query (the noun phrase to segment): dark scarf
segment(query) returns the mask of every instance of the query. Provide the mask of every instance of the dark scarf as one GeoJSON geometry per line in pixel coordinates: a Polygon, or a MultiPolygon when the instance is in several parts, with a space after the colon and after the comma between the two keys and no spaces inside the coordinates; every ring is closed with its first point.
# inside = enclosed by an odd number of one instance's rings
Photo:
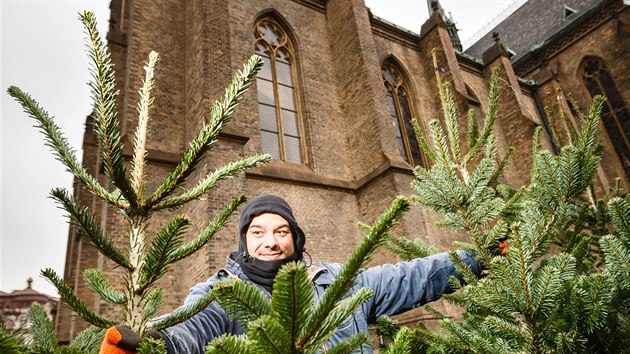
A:
{"type": "Polygon", "coordinates": [[[273,261],[264,261],[245,254],[240,254],[236,260],[247,277],[254,282],[262,286],[270,292],[268,293],[272,293],[274,280],[280,268],[284,265],[290,262],[298,259],[298,255],[295,252],[293,255],[284,259],[273,261]]]}

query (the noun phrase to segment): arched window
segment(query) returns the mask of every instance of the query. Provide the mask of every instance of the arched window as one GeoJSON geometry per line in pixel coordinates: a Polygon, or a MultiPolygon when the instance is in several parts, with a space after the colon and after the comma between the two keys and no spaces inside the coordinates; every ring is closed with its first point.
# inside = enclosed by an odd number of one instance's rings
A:
{"type": "Polygon", "coordinates": [[[295,80],[295,59],[293,47],[286,33],[279,24],[270,18],[263,18],[255,24],[255,53],[263,58],[264,64],[257,77],[257,85],[262,151],[271,154],[274,159],[297,163],[303,163],[301,132],[295,80]]]}
{"type": "Polygon", "coordinates": [[[414,115],[413,109],[409,95],[409,91],[401,73],[392,63],[387,62],[383,64],[382,73],[389,109],[390,116],[396,135],[398,148],[400,153],[407,162],[413,166],[420,166],[424,165],[417,140],[411,124],[411,120],[414,115]]]}
{"type": "Polygon", "coordinates": [[[587,88],[591,96],[599,95],[605,95],[607,98],[602,110],[602,121],[614,146],[618,153],[627,174],[630,175],[630,113],[611,76],[605,65],[599,58],[589,57],[583,62],[583,78],[587,88]]]}

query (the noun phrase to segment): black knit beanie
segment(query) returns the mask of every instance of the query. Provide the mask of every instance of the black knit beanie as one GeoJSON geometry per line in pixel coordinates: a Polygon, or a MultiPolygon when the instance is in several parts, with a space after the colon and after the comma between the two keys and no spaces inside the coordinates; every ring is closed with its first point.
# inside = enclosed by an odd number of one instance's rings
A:
{"type": "Polygon", "coordinates": [[[244,207],[241,213],[239,232],[240,237],[239,248],[239,254],[244,254],[248,255],[246,241],[246,234],[251,222],[255,217],[265,213],[271,213],[276,214],[284,218],[289,224],[292,234],[295,253],[291,259],[302,260],[305,243],[305,235],[295,219],[292,209],[286,201],[280,197],[273,195],[264,194],[251,199],[244,207]]]}

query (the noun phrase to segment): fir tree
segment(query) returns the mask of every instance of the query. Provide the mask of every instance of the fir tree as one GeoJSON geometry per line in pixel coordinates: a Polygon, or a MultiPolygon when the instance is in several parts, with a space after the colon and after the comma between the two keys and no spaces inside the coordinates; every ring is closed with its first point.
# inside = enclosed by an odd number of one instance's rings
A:
{"type": "MultiPolygon", "coordinates": [[[[479,280],[464,267],[458,265],[467,284],[446,299],[464,307],[462,319],[457,321],[428,308],[441,318],[442,330],[434,332],[419,327],[417,336],[432,353],[563,353],[628,352],[628,267],[630,263],[628,224],[630,212],[627,198],[614,198],[608,204],[594,201],[591,184],[601,159],[602,147],[598,142],[600,113],[604,98],[596,96],[587,115],[581,115],[581,129],[569,130],[569,142],[555,154],[541,149],[539,129],[534,138],[531,184],[518,189],[496,182],[511,152],[499,160],[492,126],[498,115],[499,72],[495,68],[490,84],[488,111],[482,128],[478,129],[473,110],[468,114],[468,147],[462,148],[459,136],[454,100],[448,83],[440,86],[444,115],[443,122],[433,121],[429,124],[429,143],[417,128],[416,133],[424,151],[434,164],[429,168],[417,167],[414,201],[443,215],[439,225],[465,231],[470,241],[456,245],[473,250],[488,270],[488,276],[479,280]],[[493,257],[487,247],[504,237],[509,238],[509,253],[504,257],[493,257]],[[605,237],[607,218],[613,219],[616,231],[605,237]],[[601,264],[597,242],[599,238],[606,264],[601,264]],[[559,249],[550,252],[552,244],[559,249]]],[[[396,338],[390,348],[399,348],[396,352],[411,352],[408,329],[405,334],[394,330],[387,334],[396,338]]],[[[399,241],[404,252],[397,251],[404,258],[422,256],[424,251],[413,253],[413,242],[399,241]]]]}
{"type": "MultiPolygon", "coordinates": [[[[341,272],[325,292],[320,301],[315,302],[314,285],[308,277],[307,269],[303,262],[291,262],[280,269],[274,282],[271,300],[254,285],[235,278],[228,279],[217,284],[214,291],[223,307],[248,330],[247,335],[240,336],[224,335],[216,339],[207,346],[206,353],[318,353],[322,351],[339,324],[356,310],[365,301],[372,295],[371,290],[364,288],[353,294],[348,294],[357,276],[375,249],[384,242],[388,231],[409,207],[409,202],[402,197],[398,197],[384,214],[368,229],[364,238],[351,255],[341,272]]],[[[351,352],[365,343],[368,339],[366,333],[360,333],[331,348],[327,348],[325,352],[338,354],[351,352]]]]}
{"type": "MultiPolygon", "coordinates": [[[[91,310],[52,269],[43,269],[42,274],[57,287],[62,301],[87,322],[98,328],[104,328],[124,323],[137,333],[143,334],[149,329],[160,329],[185,320],[193,315],[216,298],[211,293],[184,311],[171,314],[158,320],[154,317],[162,304],[163,290],[154,286],[171,264],[189,256],[206,245],[245,200],[243,196],[235,197],[192,241],[184,242],[184,236],[191,221],[186,215],[176,215],[155,235],[149,235],[147,231],[152,216],[165,209],[175,209],[208,193],[219,181],[230,178],[251,167],[271,160],[269,155],[257,155],[227,164],[202,178],[194,184],[186,183],[204,156],[218,140],[218,134],[228,121],[262,65],[260,57],[252,56],[226,89],[223,99],[215,102],[209,114],[208,122],[202,126],[197,136],[193,139],[179,164],[153,192],[146,190],[146,147],[154,83],[153,74],[160,57],[154,51],[150,54],[142,87],[139,91],[139,117],[133,143],[133,155],[128,172],[125,161],[116,105],[117,92],[110,56],[96,29],[96,21],[93,13],[85,12],[79,16],[86,30],[92,78],[89,84],[93,98],[94,131],[98,139],[106,177],[111,188],[105,187],[82,166],[63,134],[50,116],[32,97],[13,85],[7,92],[20,103],[28,115],[35,119],[57,159],[61,161],[85,189],[118,210],[126,222],[129,244],[122,249],[99,227],[89,209],[78,202],[65,189],[53,189],[51,196],[67,212],[72,226],[100,252],[124,270],[124,290],[118,290],[99,269],[88,269],[83,274],[88,287],[103,300],[122,308],[122,318],[115,318],[98,314],[91,310]]],[[[38,339],[34,350],[40,352],[55,352],[53,329],[43,322],[35,325],[38,339]]]]}

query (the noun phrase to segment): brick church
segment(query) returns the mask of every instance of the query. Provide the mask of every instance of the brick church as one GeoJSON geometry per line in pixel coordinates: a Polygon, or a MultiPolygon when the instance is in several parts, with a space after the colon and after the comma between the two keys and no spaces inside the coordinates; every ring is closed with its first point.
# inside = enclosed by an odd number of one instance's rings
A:
{"type": "MultiPolygon", "coordinates": [[[[130,157],[136,118],[137,95],[150,49],[160,53],[148,156],[153,187],[172,170],[230,79],[253,52],[265,58],[265,66],[199,171],[200,176],[230,161],[261,152],[272,154],[273,161],[217,186],[209,195],[177,213],[187,213],[195,223],[188,236],[192,237],[237,194],[275,193],[288,200],[307,236],[306,248],[314,260],[343,262],[361,237],[356,221],[372,222],[397,195],[412,196],[413,166],[430,164],[421,153],[409,122],[415,116],[423,127],[441,114],[436,85],[436,68],[442,80],[451,82],[460,116],[472,108],[481,116],[487,109],[488,82],[492,68],[500,68],[500,111],[496,126],[500,154],[513,145],[516,149],[503,181],[518,187],[528,183],[533,132],[539,126],[550,129],[542,108],[549,99],[569,112],[569,123],[577,126],[581,123],[566,101],[570,93],[583,110],[589,106],[593,94],[608,95],[602,118],[601,138],[606,151],[594,185],[602,196],[619,177],[626,193],[630,187],[630,8],[627,0],[529,0],[466,51],[462,50],[455,24],[436,3],[417,35],[373,15],[361,0],[163,0],[112,0],[108,41],[120,88],[119,106],[122,134],[130,157]]],[[[165,311],[180,305],[191,286],[207,278],[223,265],[227,254],[237,249],[237,223],[234,218],[203,250],[173,267],[158,284],[166,290],[165,311]]],[[[99,268],[113,278],[120,272],[75,232],[70,230],[64,278],[95,311],[110,315],[114,309],[91,294],[81,275],[86,268],[99,268]]],[[[435,227],[439,216],[415,206],[405,215],[396,233],[425,240],[446,251],[460,235],[435,227]]],[[[74,195],[91,209],[107,234],[122,244],[126,238],[124,225],[116,211],[77,187],[74,195]]],[[[60,305],[56,326],[60,341],[68,341],[87,326],[66,307],[60,305]]],[[[95,137],[88,123],[83,146],[83,165],[104,181],[95,137]]],[[[396,261],[393,256],[379,251],[373,263],[396,261]]],[[[400,318],[404,322],[425,318],[419,311],[400,318]]],[[[553,151],[555,145],[546,137],[545,146],[553,151]]],[[[162,225],[169,215],[154,217],[162,225]]],[[[446,303],[437,308],[448,310],[446,303]]]]}

